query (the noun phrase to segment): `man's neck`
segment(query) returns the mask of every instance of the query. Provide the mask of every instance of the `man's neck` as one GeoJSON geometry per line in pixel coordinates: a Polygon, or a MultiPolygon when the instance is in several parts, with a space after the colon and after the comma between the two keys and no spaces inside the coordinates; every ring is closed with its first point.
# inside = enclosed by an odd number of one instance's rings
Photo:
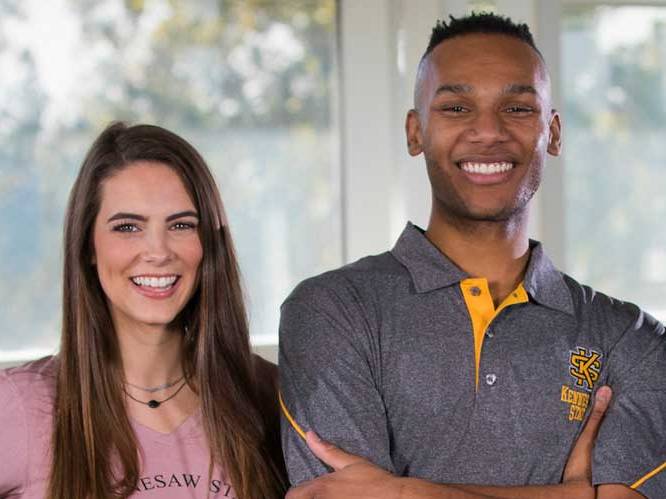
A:
{"type": "Polygon", "coordinates": [[[527,235],[527,217],[524,212],[505,222],[487,222],[451,220],[439,214],[432,214],[425,236],[449,259],[472,277],[487,279],[495,306],[499,305],[516,287],[523,280],[529,258],[529,241],[527,235]]]}

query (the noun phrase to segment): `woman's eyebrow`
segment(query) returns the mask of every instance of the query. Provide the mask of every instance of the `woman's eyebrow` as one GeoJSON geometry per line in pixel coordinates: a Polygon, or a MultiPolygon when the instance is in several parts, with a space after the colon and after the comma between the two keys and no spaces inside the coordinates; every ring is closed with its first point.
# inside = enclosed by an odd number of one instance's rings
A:
{"type": "MultiPolygon", "coordinates": [[[[117,220],[124,219],[128,219],[146,222],[147,218],[145,216],[127,212],[119,212],[111,216],[107,221],[107,223],[117,220]]],[[[197,212],[190,210],[186,210],[184,211],[178,212],[168,216],[165,220],[168,222],[179,218],[186,217],[190,217],[199,218],[197,212]]]]}
{"type": "Polygon", "coordinates": [[[111,216],[107,221],[107,223],[117,220],[122,219],[129,219],[141,221],[146,222],[147,218],[141,215],[131,213],[127,212],[119,212],[111,216]]]}
{"type": "Polygon", "coordinates": [[[167,222],[180,218],[185,217],[193,217],[198,219],[199,217],[197,212],[191,210],[188,210],[184,211],[178,212],[168,216],[166,219],[167,222]]]}

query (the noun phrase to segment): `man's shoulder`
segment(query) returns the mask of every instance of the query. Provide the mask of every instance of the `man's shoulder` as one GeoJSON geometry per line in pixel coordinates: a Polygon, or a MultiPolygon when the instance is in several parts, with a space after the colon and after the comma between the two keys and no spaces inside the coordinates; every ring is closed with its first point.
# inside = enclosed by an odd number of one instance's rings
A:
{"type": "Polygon", "coordinates": [[[409,274],[405,267],[388,251],[377,255],[368,256],[351,263],[306,279],[299,284],[285,300],[285,304],[299,303],[304,304],[333,300],[358,299],[370,298],[394,288],[397,284],[410,281],[409,274]]]}
{"type": "Polygon", "coordinates": [[[623,300],[601,292],[586,284],[582,284],[569,275],[562,273],[563,279],[570,291],[574,306],[574,312],[579,320],[592,321],[612,329],[619,329],[623,331],[629,329],[649,331],[666,340],[664,325],[657,319],[637,305],[629,301],[623,300]]]}

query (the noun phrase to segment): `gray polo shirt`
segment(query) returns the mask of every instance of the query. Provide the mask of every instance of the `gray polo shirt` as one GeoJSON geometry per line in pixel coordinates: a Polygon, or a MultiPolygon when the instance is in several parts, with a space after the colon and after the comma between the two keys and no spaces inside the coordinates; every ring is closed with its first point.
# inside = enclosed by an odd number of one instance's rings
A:
{"type": "Polygon", "coordinates": [[[280,331],[280,373],[283,404],[294,424],[283,417],[282,441],[290,478],[294,485],[328,471],[310,452],[294,427],[316,430],[322,437],[399,475],[419,477],[442,483],[510,485],[559,483],[570,451],[583,424],[594,388],[608,383],[614,388],[614,397],[599,434],[593,457],[593,483],[625,483],[652,499],[666,497],[666,436],[666,338],[664,326],[635,306],[598,293],[556,270],[537,242],[531,242],[531,256],[522,286],[526,299],[501,309],[485,328],[481,351],[475,354],[475,334],[465,284],[473,281],[435,248],[418,228],[409,223],[392,251],[365,259],[302,282],[283,304],[280,331]]]}

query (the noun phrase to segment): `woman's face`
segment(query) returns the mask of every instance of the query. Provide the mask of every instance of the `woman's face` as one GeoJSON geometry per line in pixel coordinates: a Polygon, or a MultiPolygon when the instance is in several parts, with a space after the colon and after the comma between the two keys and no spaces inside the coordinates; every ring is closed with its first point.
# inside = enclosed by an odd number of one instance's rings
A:
{"type": "Polygon", "coordinates": [[[187,304],[198,284],[198,275],[202,257],[202,247],[198,232],[199,215],[180,178],[174,170],[160,162],[136,162],[129,165],[102,183],[100,209],[94,224],[94,262],[117,331],[153,326],[163,330],[187,304]]]}

